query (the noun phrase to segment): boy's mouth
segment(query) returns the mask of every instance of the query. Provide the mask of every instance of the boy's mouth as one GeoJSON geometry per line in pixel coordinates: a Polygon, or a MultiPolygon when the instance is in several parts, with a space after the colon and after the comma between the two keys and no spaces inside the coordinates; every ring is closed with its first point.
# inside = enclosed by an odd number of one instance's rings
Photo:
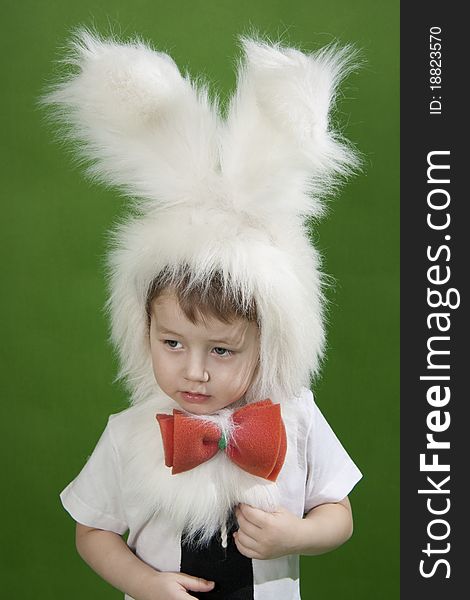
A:
{"type": "Polygon", "coordinates": [[[203,394],[194,392],[183,392],[185,391],[181,392],[180,393],[185,401],[191,403],[201,403],[205,401],[209,398],[210,398],[210,395],[203,394]]]}

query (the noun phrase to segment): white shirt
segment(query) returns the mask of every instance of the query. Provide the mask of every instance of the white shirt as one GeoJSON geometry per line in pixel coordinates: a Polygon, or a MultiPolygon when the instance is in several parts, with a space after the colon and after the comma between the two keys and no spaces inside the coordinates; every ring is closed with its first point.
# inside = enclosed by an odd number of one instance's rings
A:
{"type": "MultiPolygon", "coordinates": [[[[64,507],[76,521],[88,526],[112,531],[121,535],[129,531],[127,545],[146,563],[161,571],[180,571],[180,536],[175,531],[171,521],[148,507],[142,500],[159,487],[158,470],[161,481],[185,475],[167,475],[168,468],[154,462],[164,463],[159,429],[155,419],[156,406],[151,403],[139,405],[110,416],[106,427],[96,447],[81,472],[63,491],[60,496],[64,507]],[[138,459],[141,453],[145,452],[145,460],[138,459]],[[149,463],[140,469],[141,462],[149,463]]],[[[304,389],[300,396],[282,404],[282,413],[287,435],[287,451],[285,461],[276,483],[280,496],[280,505],[300,517],[317,505],[329,502],[336,502],[346,497],[362,475],[339,441],[316,405],[310,390],[304,389]]],[[[286,556],[270,560],[253,560],[254,600],[300,600],[298,556],[286,556]]],[[[198,477],[198,469],[204,478],[211,474],[210,466],[199,465],[188,477],[198,477]]],[[[224,462],[230,460],[220,452],[212,461],[218,460],[222,468],[239,468],[224,462]]],[[[194,488],[194,479],[187,479],[190,484],[194,488]]]]}

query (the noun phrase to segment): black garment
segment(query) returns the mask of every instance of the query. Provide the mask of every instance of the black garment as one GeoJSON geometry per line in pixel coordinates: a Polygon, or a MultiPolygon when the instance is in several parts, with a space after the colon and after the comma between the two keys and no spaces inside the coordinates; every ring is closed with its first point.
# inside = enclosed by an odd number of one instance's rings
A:
{"type": "Polygon", "coordinates": [[[254,593],[252,560],[244,556],[238,551],[233,538],[233,534],[237,529],[237,525],[227,526],[227,548],[223,548],[220,532],[213,537],[208,545],[199,548],[192,544],[184,541],[183,535],[181,546],[181,572],[215,582],[215,588],[209,592],[188,592],[193,596],[201,600],[254,600],[254,593]]]}

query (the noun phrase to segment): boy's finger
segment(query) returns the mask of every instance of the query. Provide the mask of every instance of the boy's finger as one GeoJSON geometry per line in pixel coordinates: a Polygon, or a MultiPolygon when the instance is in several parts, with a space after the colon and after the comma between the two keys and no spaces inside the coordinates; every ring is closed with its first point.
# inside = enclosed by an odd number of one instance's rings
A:
{"type": "Polygon", "coordinates": [[[258,544],[257,540],[248,535],[240,530],[238,530],[238,531],[234,533],[234,537],[235,541],[237,540],[241,542],[245,548],[247,548],[251,550],[255,550],[257,548],[258,544]]]}
{"type": "Polygon", "coordinates": [[[245,519],[254,525],[261,528],[265,526],[269,517],[269,513],[257,508],[255,508],[247,504],[239,504],[239,508],[241,512],[245,519]]]}
{"type": "Polygon", "coordinates": [[[253,539],[257,539],[261,532],[261,528],[253,524],[244,517],[241,511],[237,512],[237,519],[239,527],[239,531],[241,531],[253,538],[253,539]]]}
{"type": "Polygon", "coordinates": [[[234,535],[234,538],[236,546],[240,553],[245,556],[249,558],[259,559],[262,558],[257,552],[244,546],[242,542],[240,542],[239,537],[240,536],[234,535]]]}
{"type": "Polygon", "coordinates": [[[215,584],[213,581],[209,581],[204,579],[181,573],[179,579],[179,583],[185,587],[188,590],[200,592],[206,592],[212,590],[215,584]]]}

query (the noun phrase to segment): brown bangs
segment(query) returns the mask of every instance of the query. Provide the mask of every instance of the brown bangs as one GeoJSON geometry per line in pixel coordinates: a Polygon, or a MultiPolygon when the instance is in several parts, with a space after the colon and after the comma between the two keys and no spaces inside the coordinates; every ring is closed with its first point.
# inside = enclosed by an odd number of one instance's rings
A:
{"type": "Polygon", "coordinates": [[[217,271],[204,281],[197,281],[187,269],[177,274],[164,270],[155,278],[149,287],[146,302],[146,310],[149,321],[153,302],[164,292],[171,291],[175,294],[181,309],[187,318],[194,324],[203,321],[208,317],[214,317],[225,323],[231,323],[239,317],[255,323],[258,319],[254,298],[247,302],[240,290],[233,289],[230,285],[225,285],[221,274],[217,271]]]}

